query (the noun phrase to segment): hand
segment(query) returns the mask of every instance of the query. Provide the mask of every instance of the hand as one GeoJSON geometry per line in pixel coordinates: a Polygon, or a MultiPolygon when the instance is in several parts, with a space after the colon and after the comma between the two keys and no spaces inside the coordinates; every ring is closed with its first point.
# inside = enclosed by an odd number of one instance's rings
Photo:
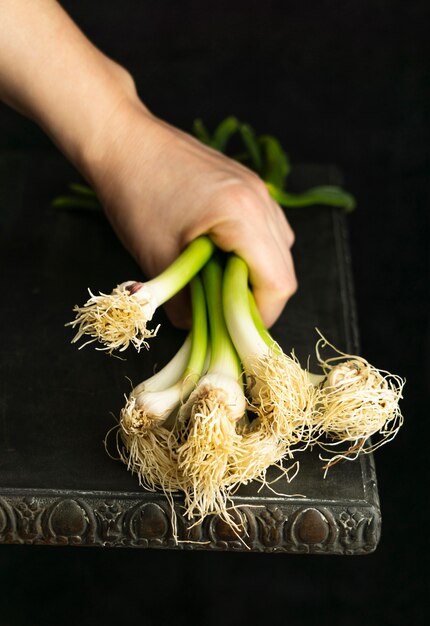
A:
{"type": "MultiPolygon", "coordinates": [[[[123,242],[149,277],[156,275],[166,267],[193,238],[207,233],[222,250],[235,252],[247,262],[257,303],[265,323],[269,326],[274,322],[297,286],[291,252],[294,235],[281,209],[270,197],[262,180],[247,168],[204,145],[192,137],[156,118],[138,101],[137,97],[123,101],[100,134],[97,149],[87,160],[87,174],[95,187],[114,228],[123,242]]],[[[184,294],[167,305],[168,314],[177,326],[188,327],[190,311],[184,294]]]]}

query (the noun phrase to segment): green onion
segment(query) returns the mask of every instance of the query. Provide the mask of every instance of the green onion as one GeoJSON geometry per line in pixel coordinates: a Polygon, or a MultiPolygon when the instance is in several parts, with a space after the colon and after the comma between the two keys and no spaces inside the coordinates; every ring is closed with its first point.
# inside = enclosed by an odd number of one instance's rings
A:
{"type": "MultiPolygon", "coordinates": [[[[392,440],[404,422],[399,405],[405,381],[398,376],[377,369],[362,357],[347,354],[337,349],[320,334],[316,347],[318,362],[323,374],[305,372],[309,381],[317,391],[317,395],[313,398],[314,412],[313,421],[315,430],[320,434],[314,441],[332,456],[324,459],[327,463],[326,469],[343,459],[354,460],[361,453],[370,453],[392,440]],[[326,360],[321,357],[321,349],[328,346],[337,355],[326,360]],[[375,442],[367,441],[371,437],[375,437],[375,442]],[[346,449],[342,449],[342,444],[346,444],[346,449]]],[[[253,295],[250,291],[248,295],[251,314],[255,325],[262,339],[271,350],[277,351],[279,347],[264,326],[257,308],[253,295]]]]}
{"type": "Polygon", "coordinates": [[[87,211],[94,211],[98,212],[101,211],[101,206],[97,199],[89,197],[71,196],[58,196],[52,201],[51,206],[55,208],[66,209],[79,209],[87,211]]]}
{"type": "Polygon", "coordinates": [[[198,118],[193,121],[193,130],[196,137],[203,143],[210,146],[211,140],[210,135],[202,120],[198,118]]]}
{"type": "Polygon", "coordinates": [[[356,204],[354,197],[337,186],[323,186],[312,188],[302,193],[292,193],[286,192],[267,181],[266,185],[272,198],[282,206],[291,208],[315,205],[325,205],[338,207],[343,209],[347,212],[351,212],[355,208],[356,204]]]}
{"type": "Polygon", "coordinates": [[[330,453],[330,457],[321,457],[327,462],[326,469],[341,460],[354,460],[359,454],[372,452],[390,441],[395,437],[403,423],[403,418],[399,405],[405,381],[400,377],[383,370],[379,370],[362,357],[343,353],[327,341],[324,337],[320,336],[316,348],[319,365],[324,372],[324,379],[320,380],[316,419],[320,430],[326,437],[318,441],[321,448],[330,453]],[[337,356],[324,359],[321,355],[321,349],[328,346],[337,356]]]}
{"type": "Polygon", "coordinates": [[[196,514],[200,520],[207,514],[216,512],[225,519],[230,519],[227,510],[228,486],[232,481],[230,462],[241,439],[236,429],[237,423],[245,414],[246,402],[241,381],[241,369],[239,360],[227,331],[222,311],[222,267],[219,259],[213,257],[201,272],[207,301],[211,341],[211,355],[208,370],[179,412],[179,421],[184,424],[181,434],[181,443],[177,452],[179,470],[184,477],[185,505],[186,516],[191,517],[196,514]]]}
{"type": "Polygon", "coordinates": [[[181,347],[167,364],[160,370],[134,388],[133,393],[136,395],[144,391],[160,391],[169,387],[178,382],[184,372],[190,357],[192,341],[192,335],[190,331],[181,347]]]}
{"type": "Polygon", "coordinates": [[[264,157],[264,164],[262,174],[263,180],[281,189],[285,186],[286,179],[291,170],[291,166],[287,155],[283,149],[280,143],[276,138],[269,135],[263,135],[258,138],[263,151],[264,157]]]}
{"type": "Polygon", "coordinates": [[[248,268],[244,261],[233,254],[227,262],[224,279],[223,303],[226,322],[231,337],[243,364],[248,383],[248,391],[252,404],[252,409],[257,415],[257,427],[281,439],[285,446],[285,452],[290,454],[293,445],[300,444],[305,447],[314,441],[314,428],[313,412],[315,389],[308,379],[307,375],[295,357],[286,355],[276,343],[270,343],[254,322],[249,301],[248,280],[248,268]]]}
{"type": "Polygon", "coordinates": [[[233,116],[229,116],[221,122],[215,130],[211,141],[210,142],[211,147],[221,152],[225,152],[227,148],[228,143],[233,134],[236,133],[239,127],[239,121],[233,116]]]}
{"type": "Polygon", "coordinates": [[[73,209],[77,209],[93,211],[101,211],[102,207],[94,191],[86,185],[79,183],[69,183],[68,186],[73,195],[62,195],[53,199],[51,206],[56,208],[73,209]]]}
{"type": "Polygon", "coordinates": [[[81,183],[69,183],[69,189],[73,192],[79,195],[93,198],[97,199],[97,196],[94,190],[88,186],[81,183]]]}
{"type": "Polygon", "coordinates": [[[110,352],[117,349],[123,352],[131,343],[138,351],[143,346],[148,347],[147,339],[155,336],[158,329],[147,329],[147,323],[152,320],[155,310],[182,289],[199,271],[205,264],[213,253],[214,245],[208,237],[203,236],[194,240],[170,266],[155,278],[145,283],[133,281],[128,281],[119,285],[109,294],[94,295],[89,291],[91,298],[82,306],[75,306],[76,319],[66,325],[79,329],[71,342],[76,343],[86,334],[91,338],[83,345],[98,341],[105,345],[101,349],[110,352]]]}
{"type": "Polygon", "coordinates": [[[262,156],[261,147],[254,131],[248,124],[243,123],[239,125],[239,131],[243,142],[248,152],[250,160],[252,167],[256,172],[261,174],[263,167],[263,160],[262,156]]]}
{"type": "Polygon", "coordinates": [[[140,483],[152,489],[160,486],[167,494],[180,488],[181,483],[178,476],[176,454],[177,443],[173,417],[181,402],[189,396],[203,372],[207,351],[207,332],[206,309],[203,289],[200,280],[196,276],[191,283],[191,294],[193,318],[193,325],[190,337],[175,357],[158,374],[137,386],[131,393],[120,417],[120,433],[124,446],[120,451],[120,457],[127,465],[130,471],[138,475],[140,483]],[[184,367],[184,352],[188,352],[188,359],[184,367]],[[173,383],[167,386],[172,379],[173,383]]]}

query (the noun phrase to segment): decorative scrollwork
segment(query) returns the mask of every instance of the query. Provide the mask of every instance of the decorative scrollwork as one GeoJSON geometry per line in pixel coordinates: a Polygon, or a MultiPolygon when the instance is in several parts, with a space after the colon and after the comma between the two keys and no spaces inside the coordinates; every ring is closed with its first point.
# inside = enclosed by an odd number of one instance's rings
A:
{"type": "Polygon", "coordinates": [[[0,542],[67,545],[126,546],[140,548],[158,548],[223,550],[244,551],[341,554],[365,554],[375,549],[380,536],[380,520],[379,507],[371,503],[360,502],[355,506],[322,506],[306,505],[302,499],[281,501],[258,505],[255,500],[243,501],[232,510],[233,527],[217,516],[210,516],[198,524],[185,519],[180,502],[175,502],[175,508],[160,496],[148,498],[99,498],[82,494],[79,498],[64,493],[64,497],[8,496],[0,497],[0,542]]]}

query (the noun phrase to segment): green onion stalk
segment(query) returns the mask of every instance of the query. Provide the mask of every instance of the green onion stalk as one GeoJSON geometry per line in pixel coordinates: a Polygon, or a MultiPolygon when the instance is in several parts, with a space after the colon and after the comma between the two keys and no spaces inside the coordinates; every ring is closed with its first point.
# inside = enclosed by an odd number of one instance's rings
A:
{"type": "Polygon", "coordinates": [[[120,416],[119,430],[122,442],[119,452],[121,460],[126,464],[131,472],[137,474],[140,484],[151,490],[162,489],[166,495],[181,489],[183,481],[178,473],[177,452],[178,441],[175,426],[176,413],[180,405],[192,392],[204,371],[208,338],[205,299],[200,278],[196,277],[191,282],[191,293],[193,324],[190,335],[174,358],[159,372],[133,389],[120,416]]]}
{"type": "Polygon", "coordinates": [[[155,392],[162,391],[179,381],[183,374],[189,361],[192,343],[192,335],[190,331],[180,348],[168,363],[160,370],[147,379],[142,382],[135,387],[132,392],[132,396],[137,396],[144,392],[155,392]]]}
{"type": "MultiPolygon", "coordinates": [[[[341,460],[355,460],[360,453],[369,453],[392,440],[396,435],[404,422],[399,405],[405,381],[401,378],[386,371],[377,369],[362,357],[345,353],[337,349],[320,334],[316,347],[316,353],[319,367],[324,371],[321,375],[305,371],[307,379],[313,386],[316,392],[312,399],[313,409],[313,430],[318,436],[312,438],[323,450],[330,453],[329,458],[321,457],[327,462],[326,470],[341,460]],[[330,358],[323,358],[320,351],[327,346],[337,355],[330,358]]],[[[272,350],[277,350],[278,346],[264,326],[257,308],[253,295],[249,291],[249,304],[254,323],[266,345],[272,350]]]]}
{"type": "Polygon", "coordinates": [[[244,261],[233,254],[227,261],[224,277],[223,299],[224,313],[229,333],[242,362],[245,371],[251,411],[255,412],[256,418],[251,422],[250,429],[272,437],[284,445],[284,454],[292,457],[293,452],[304,448],[313,443],[316,437],[316,430],[314,418],[314,409],[317,392],[315,386],[310,382],[307,371],[302,369],[296,357],[286,355],[274,340],[269,340],[267,332],[263,327],[257,327],[251,310],[248,285],[248,268],[244,261]]]}
{"type": "Polygon", "coordinates": [[[105,347],[99,349],[110,352],[114,350],[122,351],[133,345],[138,351],[143,347],[148,348],[147,340],[157,335],[158,327],[150,330],[146,325],[151,321],[157,308],[175,295],[199,272],[214,252],[214,245],[208,237],[202,236],[194,240],[168,268],[155,278],[144,283],[136,281],[127,281],[114,288],[111,294],[93,295],[90,290],[90,299],[82,306],[75,305],[76,318],[66,325],[79,329],[71,342],[76,342],[86,335],[91,338],[80,347],[98,341],[105,347]]]}
{"type": "Polygon", "coordinates": [[[198,522],[210,513],[217,513],[226,520],[231,521],[228,511],[228,492],[231,487],[240,477],[231,475],[231,462],[237,448],[241,442],[241,437],[238,431],[238,423],[245,418],[246,402],[241,379],[242,373],[240,362],[228,334],[223,315],[222,302],[222,267],[218,257],[213,257],[202,270],[202,278],[205,291],[209,320],[211,353],[207,371],[202,377],[186,402],[181,406],[178,416],[178,428],[180,432],[180,444],[177,451],[178,467],[184,481],[183,489],[185,493],[185,515],[191,519],[195,515],[198,522]]]}

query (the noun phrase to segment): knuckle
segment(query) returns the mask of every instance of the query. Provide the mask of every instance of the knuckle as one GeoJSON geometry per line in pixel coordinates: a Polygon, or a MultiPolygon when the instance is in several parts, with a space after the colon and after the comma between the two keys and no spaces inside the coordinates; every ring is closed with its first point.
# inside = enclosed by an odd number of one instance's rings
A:
{"type": "Polygon", "coordinates": [[[296,276],[292,276],[294,277],[290,278],[290,291],[289,295],[292,295],[297,292],[298,286],[298,282],[296,276]]]}
{"type": "Polygon", "coordinates": [[[253,190],[250,186],[239,182],[231,185],[225,190],[225,197],[224,201],[231,207],[235,208],[240,211],[252,211],[257,203],[257,199],[253,190]]]}
{"type": "Polygon", "coordinates": [[[257,175],[251,172],[251,177],[252,183],[251,183],[255,192],[262,200],[266,201],[270,200],[270,195],[267,188],[265,182],[257,175]]]}
{"type": "Polygon", "coordinates": [[[294,230],[291,227],[287,221],[287,240],[289,247],[292,247],[294,245],[296,238],[294,230]]]}
{"type": "Polygon", "coordinates": [[[213,205],[219,209],[224,210],[228,209],[229,212],[236,212],[239,214],[250,213],[256,216],[265,214],[270,207],[271,201],[268,191],[264,182],[258,175],[251,171],[244,171],[246,172],[232,173],[226,177],[212,196],[213,205]]]}
{"type": "Polygon", "coordinates": [[[298,287],[297,281],[296,277],[291,275],[288,271],[279,273],[275,276],[272,277],[272,288],[282,299],[287,299],[295,293],[298,287]]]}

